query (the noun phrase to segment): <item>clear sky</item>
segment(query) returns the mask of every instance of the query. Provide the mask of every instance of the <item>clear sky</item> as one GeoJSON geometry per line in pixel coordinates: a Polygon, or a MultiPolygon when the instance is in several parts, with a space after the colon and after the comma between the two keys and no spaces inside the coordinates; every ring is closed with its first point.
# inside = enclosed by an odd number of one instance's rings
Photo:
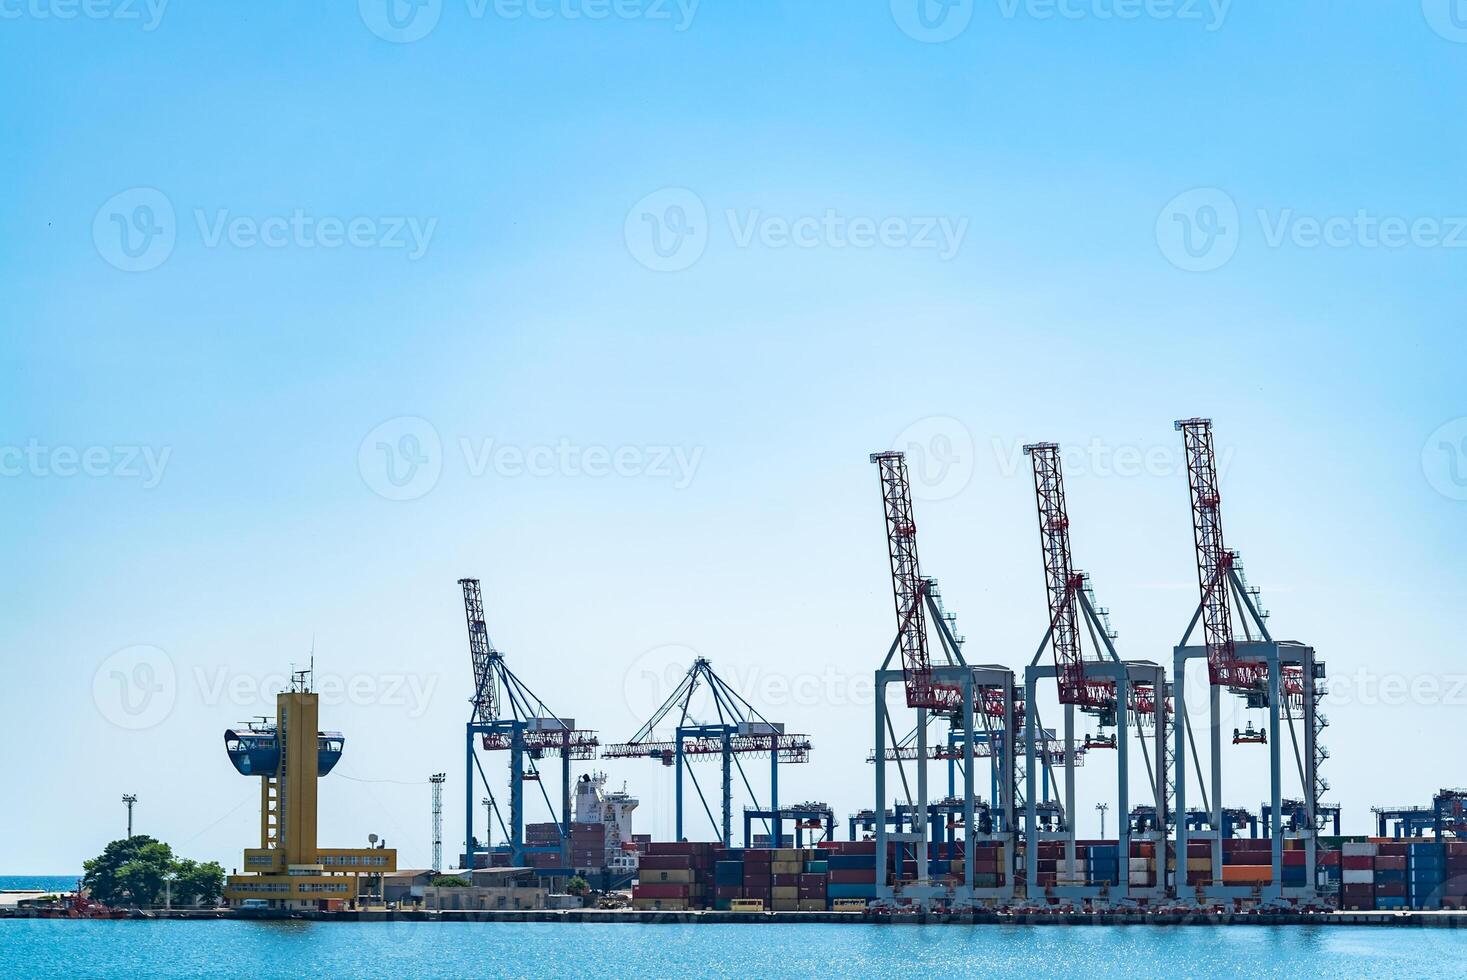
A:
{"type": "MultiPolygon", "coordinates": [[[[815,740],[813,764],[784,772],[784,799],[826,799],[843,815],[871,803],[869,679],[894,631],[873,449],[914,449],[923,570],[938,577],[974,660],[1020,666],[1034,654],[1046,617],[1025,441],[1064,445],[1076,560],[1111,611],[1123,656],[1167,661],[1197,599],[1177,417],[1216,419],[1228,540],[1265,596],[1275,634],[1313,643],[1334,675],[1326,771],[1350,832],[1367,831],[1371,804],[1417,802],[1465,778],[1452,767],[1467,696],[1459,627],[1467,489],[1464,312],[1467,307],[1467,11],[1443,2],[1026,0],[757,3],[570,0],[199,4],[1,2],[0,319],[0,506],[4,812],[0,872],[69,873],[123,830],[122,793],[138,794],[137,828],[232,868],[257,834],[257,787],[227,765],[221,731],[272,706],[282,675],[315,647],[327,726],[347,733],[347,756],[322,787],[322,842],[346,847],[382,833],[411,867],[429,860],[429,773],[447,771],[447,853],[461,840],[463,726],[471,684],[458,577],[482,577],[491,634],[528,685],[608,741],[631,735],[669,664],[705,655],[768,714],[815,740]]],[[[671,772],[649,762],[605,763],[641,800],[640,829],[671,834],[671,772]]],[[[1229,751],[1227,804],[1257,808],[1267,791],[1263,750],[1229,751]]],[[[1081,830],[1094,834],[1114,762],[1094,755],[1082,774],[1081,830]]]]}

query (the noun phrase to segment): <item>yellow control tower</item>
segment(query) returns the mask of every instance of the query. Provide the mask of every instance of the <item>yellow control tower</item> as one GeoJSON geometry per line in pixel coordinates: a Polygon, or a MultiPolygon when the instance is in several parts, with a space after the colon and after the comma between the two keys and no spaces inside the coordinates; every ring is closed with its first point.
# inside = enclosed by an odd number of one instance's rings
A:
{"type": "Polygon", "coordinates": [[[396,851],[382,846],[363,848],[319,848],[317,841],[317,779],[329,773],[341,757],[345,739],[341,733],[318,731],[319,696],[311,690],[312,670],[293,672],[290,689],[277,694],[277,716],[225,732],[226,751],[238,772],[261,779],[261,846],[244,850],[244,874],[229,875],[223,897],[232,904],[248,903],[274,909],[337,909],[371,893],[360,884],[363,877],[376,878],[396,870],[396,851]]]}

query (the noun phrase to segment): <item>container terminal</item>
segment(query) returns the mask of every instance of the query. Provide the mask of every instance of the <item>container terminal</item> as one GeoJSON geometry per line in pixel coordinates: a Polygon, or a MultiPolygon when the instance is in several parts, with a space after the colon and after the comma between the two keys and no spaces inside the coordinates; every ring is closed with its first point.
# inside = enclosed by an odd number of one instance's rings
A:
{"type": "Polygon", "coordinates": [[[1091,575],[1075,565],[1059,446],[1028,444],[1048,620],[1035,625],[1036,651],[1025,664],[973,663],[935,578],[922,568],[907,460],[901,451],[873,453],[896,627],[874,665],[870,807],[840,818],[825,802],[787,800],[814,748],[810,738],[766,717],[699,657],[638,731],[611,744],[535,695],[490,640],[479,579],[460,579],[474,689],[464,743],[463,849],[454,886],[443,886],[443,773],[433,775],[433,869],[403,870],[384,840],[360,849],[318,846],[316,785],[342,758],[346,737],[320,729],[310,670],[296,673],[275,714],[225,731],[227,757],[239,774],[260,780],[260,836],[224,889],[231,914],[369,918],[386,914],[443,918],[646,919],[888,921],[1331,921],[1352,924],[1398,921],[1435,912],[1430,924],[1457,924],[1467,906],[1467,790],[1442,788],[1425,804],[1374,808],[1375,836],[1341,836],[1339,807],[1326,801],[1326,663],[1308,643],[1272,635],[1259,588],[1248,585],[1239,553],[1225,543],[1212,421],[1196,417],[1175,422],[1185,450],[1197,584],[1196,603],[1178,610],[1178,639],[1167,662],[1123,655],[1091,575]],[[597,758],[644,759],[674,770],[674,840],[633,832],[638,798],[586,765],[597,758]],[[1269,797],[1255,809],[1229,805],[1222,764],[1224,751],[1249,746],[1268,767],[1269,797]],[[1114,755],[1117,781],[1105,800],[1078,799],[1076,770],[1100,754],[1114,755]],[[1081,838],[1074,817],[1087,805],[1117,813],[1114,837],[1081,838]],[[1227,729],[1230,700],[1264,716],[1262,725],[1227,729]],[[687,809],[705,814],[715,839],[691,840],[687,809]],[[1206,683],[1189,689],[1184,668],[1193,660],[1206,664],[1206,683]],[[716,786],[699,782],[694,762],[718,761],[716,786]],[[599,899],[593,908],[565,891],[577,879],[599,899]],[[735,785],[751,799],[736,838],[735,785]],[[541,801],[552,819],[530,823],[526,810],[541,801]],[[558,800],[546,788],[546,769],[557,769],[558,800]]]}

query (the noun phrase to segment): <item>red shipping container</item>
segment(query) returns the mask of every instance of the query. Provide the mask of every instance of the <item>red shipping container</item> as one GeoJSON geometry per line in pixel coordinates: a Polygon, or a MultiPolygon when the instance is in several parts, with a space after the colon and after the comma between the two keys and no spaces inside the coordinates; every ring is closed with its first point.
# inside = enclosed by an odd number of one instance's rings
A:
{"type": "Polygon", "coordinates": [[[1375,860],[1375,869],[1379,870],[1403,871],[1407,870],[1407,858],[1404,856],[1378,855],[1375,860]]]}
{"type": "Polygon", "coordinates": [[[691,855],[647,853],[640,858],[639,866],[651,870],[689,870],[693,867],[691,855]]]}
{"type": "Polygon", "coordinates": [[[716,886],[714,893],[714,898],[722,900],[728,900],[737,899],[745,897],[743,888],[736,886],[716,886]]]}
{"type": "Polygon", "coordinates": [[[1446,843],[1446,854],[1448,858],[1459,857],[1467,859],[1467,841],[1452,841],[1446,843]]]}
{"type": "Polygon", "coordinates": [[[1395,857],[1405,857],[1408,853],[1408,844],[1405,842],[1385,842],[1378,845],[1378,854],[1395,857]]]}
{"type": "Polygon", "coordinates": [[[876,873],[874,869],[832,869],[829,873],[829,883],[834,884],[876,884],[876,873]]]}
{"type": "Polygon", "coordinates": [[[800,874],[776,874],[772,876],[772,883],[774,887],[797,887],[800,883],[800,874]]]}
{"type": "Polygon", "coordinates": [[[751,874],[746,870],[744,878],[744,885],[745,889],[757,889],[763,891],[768,891],[772,884],[771,876],[767,874],[751,874]]]}
{"type": "Polygon", "coordinates": [[[1304,851],[1300,850],[1289,850],[1282,853],[1282,864],[1285,866],[1305,866],[1306,862],[1306,855],[1304,851]]]}
{"type": "Polygon", "coordinates": [[[1344,855],[1341,859],[1343,869],[1350,870],[1373,870],[1375,858],[1368,855],[1344,855]]]}
{"type": "Polygon", "coordinates": [[[1321,850],[1317,854],[1317,865],[1323,867],[1336,867],[1340,866],[1341,858],[1341,851],[1321,850]]]}
{"type": "Polygon", "coordinates": [[[769,865],[772,860],[772,851],[765,849],[749,849],[744,852],[744,861],[745,865],[769,865]]]}
{"type": "Polygon", "coordinates": [[[1377,895],[1383,897],[1398,897],[1402,898],[1407,897],[1407,886],[1404,882],[1398,883],[1386,883],[1376,882],[1375,889],[1377,895]]]}
{"type": "Polygon", "coordinates": [[[691,886],[684,884],[656,883],[633,886],[633,898],[686,898],[690,896],[691,886]]]}
{"type": "Polygon", "coordinates": [[[819,887],[800,887],[798,896],[802,899],[822,899],[826,897],[826,889],[823,886],[819,887]]]}
{"type": "Polygon", "coordinates": [[[824,887],[827,878],[826,874],[816,873],[805,873],[798,876],[798,883],[799,887],[824,887]]]}

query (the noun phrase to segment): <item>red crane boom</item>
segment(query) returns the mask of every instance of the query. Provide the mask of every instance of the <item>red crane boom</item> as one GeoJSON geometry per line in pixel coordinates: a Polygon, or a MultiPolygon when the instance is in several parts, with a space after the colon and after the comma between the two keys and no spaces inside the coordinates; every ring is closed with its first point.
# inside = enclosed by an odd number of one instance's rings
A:
{"type": "Polygon", "coordinates": [[[1069,527],[1062,474],[1060,447],[1052,442],[1026,445],[1023,450],[1032,460],[1042,553],[1050,615],[1051,643],[1056,665],[1060,703],[1091,708],[1107,707],[1115,703],[1114,682],[1086,678],[1080,640],[1078,594],[1084,585],[1084,574],[1072,569],[1069,527]]]}
{"type": "Polygon", "coordinates": [[[1233,633],[1229,589],[1236,555],[1225,547],[1220,518],[1220,498],[1211,420],[1194,418],[1175,422],[1175,428],[1183,433],[1187,463],[1201,599],[1202,617],[1211,685],[1243,691],[1260,689],[1267,674],[1266,664],[1239,662],[1233,633]]]}
{"type": "Polygon", "coordinates": [[[921,576],[916,543],[916,533],[908,473],[904,454],[896,451],[871,454],[870,462],[878,464],[883,496],[890,563],[898,628],[898,643],[902,659],[907,707],[953,712],[961,707],[961,690],[956,686],[934,682],[927,644],[926,599],[928,584],[921,576]]]}

